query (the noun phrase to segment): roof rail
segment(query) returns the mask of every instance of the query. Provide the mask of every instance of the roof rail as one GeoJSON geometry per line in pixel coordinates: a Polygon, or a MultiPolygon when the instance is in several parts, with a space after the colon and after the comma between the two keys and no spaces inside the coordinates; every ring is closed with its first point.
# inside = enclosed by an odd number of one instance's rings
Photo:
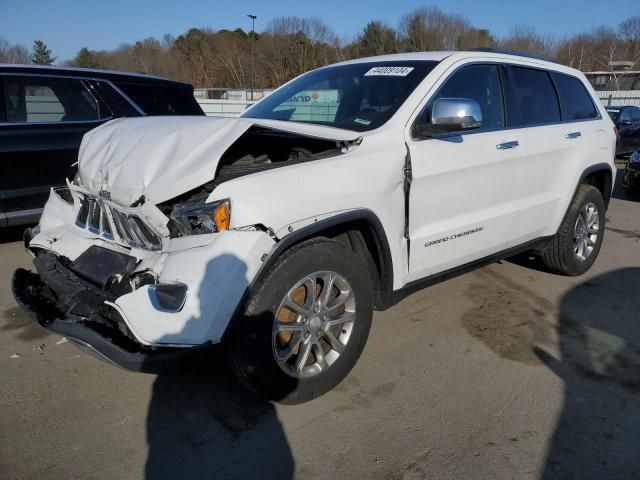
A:
{"type": "Polygon", "coordinates": [[[555,63],[559,63],[554,60],[541,56],[531,54],[524,52],[517,51],[505,49],[493,48],[481,47],[471,49],[471,51],[478,52],[483,52],[505,54],[512,55],[530,58],[555,63]]]}

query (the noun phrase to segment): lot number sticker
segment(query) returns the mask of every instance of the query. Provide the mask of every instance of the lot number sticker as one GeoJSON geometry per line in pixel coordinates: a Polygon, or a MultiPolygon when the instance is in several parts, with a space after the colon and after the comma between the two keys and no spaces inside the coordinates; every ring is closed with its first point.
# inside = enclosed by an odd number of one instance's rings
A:
{"type": "Polygon", "coordinates": [[[402,77],[406,76],[414,69],[413,67],[395,66],[387,66],[383,67],[381,66],[379,67],[372,67],[369,71],[365,73],[365,76],[398,76],[402,77]]]}

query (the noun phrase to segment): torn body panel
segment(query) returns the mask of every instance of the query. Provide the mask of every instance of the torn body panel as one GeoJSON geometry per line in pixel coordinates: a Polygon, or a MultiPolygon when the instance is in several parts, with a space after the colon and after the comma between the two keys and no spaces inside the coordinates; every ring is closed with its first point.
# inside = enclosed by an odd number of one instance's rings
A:
{"type": "Polygon", "coordinates": [[[292,164],[280,169],[269,169],[223,182],[214,189],[207,200],[212,201],[229,198],[233,209],[232,227],[261,224],[270,228],[279,240],[301,228],[325,218],[354,209],[365,209],[375,213],[383,226],[389,243],[394,267],[394,288],[399,288],[404,280],[407,265],[404,232],[404,179],[403,168],[405,147],[401,139],[390,139],[387,135],[371,134],[364,137],[362,144],[346,153],[316,161],[292,164]],[[395,269],[396,265],[406,267],[395,269]]]}
{"type": "MultiPolygon", "coordinates": [[[[39,229],[28,244],[36,258],[35,263],[45,285],[53,291],[49,294],[62,303],[57,305],[58,310],[76,322],[88,321],[89,313],[105,303],[121,317],[115,323],[122,322],[122,331],[141,346],[186,346],[219,341],[237,304],[261,263],[261,257],[270,250],[274,241],[267,233],[256,230],[242,231],[230,230],[208,235],[200,235],[163,240],[163,251],[153,251],[127,247],[74,224],[79,207],[63,200],[56,192],[52,191],[39,229]],[[111,271],[111,287],[118,281],[118,288],[105,289],[106,281],[97,282],[93,271],[72,267],[93,249],[104,249],[116,255],[123,255],[134,260],[128,271],[111,271]],[[170,283],[181,283],[188,286],[186,297],[178,310],[168,311],[152,301],[152,286],[170,283]],[[80,286],[75,280],[61,283],[46,275],[53,268],[73,272],[70,276],[84,279],[80,286]],[[87,285],[92,286],[95,295],[91,297],[95,302],[86,302],[84,291],[87,285]]],[[[144,213],[149,207],[140,206],[129,210],[147,220],[144,213]]],[[[107,261],[107,269],[114,266],[114,261],[107,261]]],[[[86,268],[91,268],[91,262],[85,262],[86,268]]]]}
{"type": "Polygon", "coordinates": [[[82,185],[97,196],[101,191],[108,192],[112,200],[123,206],[131,205],[142,196],[155,205],[183,194],[213,180],[222,155],[248,130],[253,126],[274,130],[281,129],[289,133],[312,138],[329,139],[335,142],[350,142],[361,136],[356,132],[314,125],[294,124],[287,122],[238,118],[191,117],[141,117],[113,120],[89,132],[83,139],[79,153],[79,172],[82,185]]]}
{"type": "MultiPolygon", "coordinates": [[[[29,243],[40,276],[27,272],[20,275],[22,298],[37,303],[54,302],[57,325],[64,329],[68,322],[102,332],[123,348],[141,352],[168,347],[188,347],[220,341],[252,281],[281,238],[311,223],[344,211],[344,206],[373,211],[383,225],[390,244],[403,243],[402,172],[393,154],[380,168],[370,169],[371,159],[383,152],[394,152],[403,144],[391,145],[386,136],[371,134],[365,139],[356,133],[327,127],[247,119],[158,119],[139,122],[126,120],[111,122],[91,132],[83,141],[79,169],[80,185],[69,184],[70,199],[52,191],[40,224],[29,243]],[[177,206],[190,202],[205,205],[229,201],[230,223],[225,230],[207,234],[201,227],[188,232],[189,221],[178,228],[172,224],[177,206]],[[100,252],[108,267],[95,270],[88,252],[100,252]],[[65,274],[48,275],[49,270],[65,274]]],[[[395,264],[404,265],[401,248],[390,252],[395,264]]]]}

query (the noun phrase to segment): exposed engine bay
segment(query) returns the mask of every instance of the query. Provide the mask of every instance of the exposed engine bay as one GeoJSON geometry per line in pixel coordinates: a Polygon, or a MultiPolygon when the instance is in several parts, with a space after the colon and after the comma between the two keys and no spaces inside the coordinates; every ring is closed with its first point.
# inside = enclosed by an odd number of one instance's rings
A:
{"type": "Polygon", "coordinates": [[[195,205],[206,200],[214,189],[223,182],[262,171],[304,162],[332,157],[347,152],[361,142],[361,137],[351,142],[338,141],[319,138],[254,125],[238,138],[225,152],[221,157],[213,180],[179,196],[156,206],[170,219],[168,226],[171,239],[183,235],[186,229],[192,230],[195,225],[184,225],[180,218],[184,218],[184,214],[178,215],[175,206],[195,205]]]}
{"type": "Polygon", "coordinates": [[[258,126],[252,126],[232,144],[220,159],[215,177],[214,184],[219,184],[227,180],[259,171],[295,163],[331,157],[345,152],[347,145],[343,142],[311,137],[289,132],[276,130],[258,126]]]}

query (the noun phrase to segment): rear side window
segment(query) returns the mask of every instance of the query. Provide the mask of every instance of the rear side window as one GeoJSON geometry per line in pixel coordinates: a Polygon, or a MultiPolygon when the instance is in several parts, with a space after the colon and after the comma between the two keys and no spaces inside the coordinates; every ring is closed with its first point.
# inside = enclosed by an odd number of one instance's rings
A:
{"type": "Polygon", "coordinates": [[[590,119],[598,117],[598,113],[589,94],[581,81],[574,77],[557,73],[552,73],[553,78],[557,88],[560,100],[563,121],[590,119]]]}
{"type": "Polygon", "coordinates": [[[80,79],[57,77],[20,76],[7,75],[4,80],[5,94],[5,103],[7,122],[14,123],[24,123],[53,122],[58,123],[76,121],[93,121],[108,117],[109,113],[104,110],[101,105],[89,92],[80,79]]]}
{"type": "Polygon", "coordinates": [[[635,122],[638,121],[640,121],[640,108],[635,108],[635,107],[631,109],[631,120],[635,122]]]}
{"type": "Polygon", "coordinates": [[[549,123],[560,122],[561,118],[560,109],[554,86],[549,75],[546,71],[528,68],[516,67],[510,67],[512,84],[512,98],[510,104],[510,126],[524,126],[549,123]]]}
{"type": "Polygon", "coordinates": [[[192,92],[188,89],[179,87],[145,84],[124,83],[118,82],[117,86],[129,97],[148,115],[154,116],[163,115],[203,115],[203,111],[195,99],[192,92]]]}

